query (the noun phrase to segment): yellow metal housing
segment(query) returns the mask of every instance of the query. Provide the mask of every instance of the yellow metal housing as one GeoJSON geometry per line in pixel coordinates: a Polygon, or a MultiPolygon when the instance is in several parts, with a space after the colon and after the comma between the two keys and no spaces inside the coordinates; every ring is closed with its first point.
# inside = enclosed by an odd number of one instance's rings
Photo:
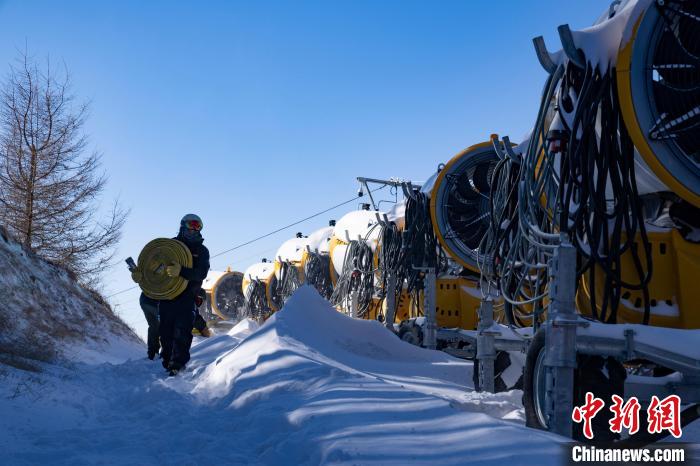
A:
{"type": "MultiPolygon", "coordinates": [[[[700,276],[700,244],[687,242],[675,228],[667,231],[654,231],[648,233],[652,253],[653,273],[648,287],[651,305],[649,325],[685,329],[700,329],[700,313],[697,308],[700,301],[700,286],[697,281],[700,276]]],[[[623,289],[621,302],[617,314],[617,323],[642,323],[644,312],[643,296],[640,290],[623,289]]],[[[579,312],[585,315],[591,315],[589,281],[585,273],[581,278],[577,301],[579,312]]],[[[630,283],[638,282],[631,253],[627,252],[621,258],[621,279],[630,283]]],[[[599,270],[596,274],[596,296],[603,294],[603,273],[599,270]]],[[[640,249],[641,263],[645,263],[645,253],[640,249]]]]}
{"type": "Polygon", "coordinates": [[[217,293],[220,291],[220,286],[230,280],[238,281],[242,283],[245,281],[242,273],[233,271],[229,269],[227,271],[218,275],[208,284],[206,280],[202,287],[206,292],[212,312],[223,320],[227,320],[229,318],[218,305],[217,293]]]}

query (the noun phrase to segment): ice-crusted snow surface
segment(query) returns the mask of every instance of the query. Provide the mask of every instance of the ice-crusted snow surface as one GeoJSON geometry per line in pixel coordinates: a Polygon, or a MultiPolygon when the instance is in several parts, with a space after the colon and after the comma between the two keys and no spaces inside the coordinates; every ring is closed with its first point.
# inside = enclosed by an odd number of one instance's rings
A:
{"type": "Polygon", "coordinates": [[[452,358],[444,353],[421,349],[402,342],[376,322],[353,320],[337,312],[311,288],[301,287],[283,309],[261,327],[245,320],[229,331],[195,343],[190,368],[174,378],[166,378],[158,362],[141,359],[120,364],[48,366],[40,373],[28,373],[0,365],[0,445],[4,460],[12,464],[402,464],[559,464],[559,437],[523,427],[519,391],[495,395],[477,394],[471,390],[471,363],[452,358]]]}

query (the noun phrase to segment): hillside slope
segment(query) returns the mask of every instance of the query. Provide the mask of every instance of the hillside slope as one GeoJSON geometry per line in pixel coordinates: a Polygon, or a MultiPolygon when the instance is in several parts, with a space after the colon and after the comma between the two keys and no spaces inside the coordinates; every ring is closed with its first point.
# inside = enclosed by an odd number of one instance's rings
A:
{"type": "Polygon", "coordinates": [[[38,370],[37,361],[58,363],[79,362],[97,363],[102,362],[119,362],[145,354],[142,341],[111,309],[98,295],[80,286],[66,270],[45,261],[23,247],[9,236],[4,228],[0,227],[0,362],[23,369],[38,370]]]}

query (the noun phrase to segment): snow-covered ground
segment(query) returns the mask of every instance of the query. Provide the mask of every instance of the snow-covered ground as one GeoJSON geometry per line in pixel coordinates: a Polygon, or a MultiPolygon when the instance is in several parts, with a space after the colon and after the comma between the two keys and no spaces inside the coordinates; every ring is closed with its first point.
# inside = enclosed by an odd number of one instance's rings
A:
{"type": "Polygon", "coordinates": [[[439,352],[421,349],[400,341],[377,322],[352,319],[337,312],[311,288],[303,287],[288,302],[286,307],[260,327],[249,319],[206,340],[198,338],[192,350],[193,359],[185,372],[168,379],[159,362],[142,357],[115,364],[114,360],[125,348],[101,354],[105,363],[95,364],[98,353],[92,353],[93,364],[83,362],[66,365],[43,364],[41,373],[23,371],[0,365],[0,448],[3,464],[282,464],[442,464],[562,464],[561,437],[524,427],[520,391],[491,395],[471,391],[472,364],[439,352]]]}
{"type": "Polygon", "coordinates": [[[484,464],[558,464],[560,437],[523,427],[519,392],[491,395],[471,392],[471,364],[435,351],[424,350],[402,342],[376,322],[353,320],[335,311],[311,289],[304,287],[288,302],[287,306],[259,328],[252,321],[243,321],[229,331],[195,343],[188,371],[168,379],[158,361],[139,359],[118,363],[58,365],[43,364],[43,372],[32,373],[0,365],[0,448],[3,464],[316,464],[463,464],[475,461],[484,464]]]}

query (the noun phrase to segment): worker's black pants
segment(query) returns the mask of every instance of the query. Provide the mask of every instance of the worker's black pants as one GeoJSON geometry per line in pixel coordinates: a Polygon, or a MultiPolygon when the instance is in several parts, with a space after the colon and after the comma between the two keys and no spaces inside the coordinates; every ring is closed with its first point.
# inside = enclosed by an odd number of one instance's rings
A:
{"type": "Polygon", "coordinates": [[[159,309],[160,311],[160,336],[162,348],[161,355],[164,365],[172,369],[181,369],[190,360],[190,355],[189,351],[192,340],[192,332],[195,308],[193,296],[186,295],[178,297],[174,300],[164,301],[160,301],[159,309]]]}
{"type": "Polygon", "coordinates": [[[158,302],[147,298],[142,294],[140,298],[140,305],[148,324],[147,345],[149,354],[157,355],[160,347],[159,336],[159,319],[158,302]]]}

